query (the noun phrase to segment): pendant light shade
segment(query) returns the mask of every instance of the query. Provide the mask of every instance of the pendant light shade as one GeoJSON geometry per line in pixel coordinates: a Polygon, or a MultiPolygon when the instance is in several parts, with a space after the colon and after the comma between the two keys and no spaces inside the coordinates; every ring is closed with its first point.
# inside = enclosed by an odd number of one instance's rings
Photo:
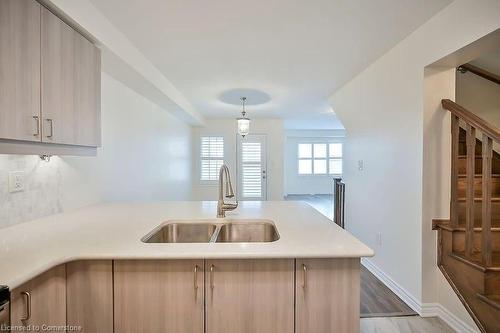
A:
{"type": "Polygon", "coordinates": [[[244,137],[249,134],[250,126],[250,120],[246,115],[245,107],[246,97],[241,97],[242,105],[242,117],[238,118],[237,121],[238,130],[238,134],[244,137]]]}
{"type": "Polygon", "coordinates": [[[238,134],[244,137],[249,133],[250,125],[250,119],[246,118],[239,118],[237,119],[238,129],[238,134]]]}

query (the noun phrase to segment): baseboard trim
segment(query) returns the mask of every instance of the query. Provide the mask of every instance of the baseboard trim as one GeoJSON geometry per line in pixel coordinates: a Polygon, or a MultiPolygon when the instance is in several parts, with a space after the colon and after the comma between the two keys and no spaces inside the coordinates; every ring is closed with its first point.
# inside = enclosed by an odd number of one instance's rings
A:
{"type": "Polygon", "coordinates": [[[422,317],[439,317],[458,333],[476,333],[480,331],[476,328],[469,325],[438,303],[422,303],[408,291],[397,283],[377,266],[368,258],[362,258],[361,263],[373,274],[410,307],[422,317]]]}
{"type": "Polygon", "coordinates": [[[363,265],[365,267],[380,280],[392,291],[408,305],[409,307],[420,315],[421,313],[421,305],[419,300],[418,300],[410,293],[404,288],[397,283],[370,260],[366,258],[362,258],[361,262],[363,265]]]}
{"type": "Polygon", "coordinates": [[[422,311],[421,316],[424,317],[434,317],[436,316],[440,318],[445,322],[453,329],[457,332],[462,333],[476,333],[481,332],[477,328],[469,325],[438,303],[423,303],[421,307],[422,311]]]}

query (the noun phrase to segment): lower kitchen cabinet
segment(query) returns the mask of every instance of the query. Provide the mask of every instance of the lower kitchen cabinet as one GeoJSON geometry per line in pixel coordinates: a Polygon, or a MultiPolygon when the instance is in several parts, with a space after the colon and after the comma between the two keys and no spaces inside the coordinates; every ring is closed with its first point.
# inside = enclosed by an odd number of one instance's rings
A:
{"type": "Polygon", "coordinates": [[[241,259],[237,260],[206,260],[205,284],[206,296],[206,333],[212,333],[230,332],[235,333],[287,333],[294,332],[294,259],[262,259],[248,260],[241,259]]]}
{"type": "Polygon", "coordinates": [[[358,258],[340,259],[294,259],[134,260],[88,260],[72,262],[58,266],[36,277],[11,292],[11,321],[14,326],[31,326],[31,331],[42,330],[51,332],[60,331],[56,326],[81,326],[82,333],[155,333],[164,332],[187,333],[219,333],[223,332],[240,333],[329,333],[334,332],[359,333],[360,287],[360,262],[358,258]],[[47,329],[41,325],[54,326],[53,330],[47,329]]]}
{"type": "Polygon", "coordinates": [[[83,261],[70,262],[66,265],[67,279],[67,324],[73,326],[79,326],[82,328],[77,332],[84,333],[108,333],[113,332],[113,265],[111,260],[87,260],[83,261]]]}
{"type": "Polygon", "coordinates": [[[297,259],[296,264],[296,333],[328,333],[332,332],[353,333],[359,333],[360,289],[360,260],[356,259],[297,259]]]}
{"type": "Polygon", "coordinates": [[[60,265],[40,275],[19,287],[12,290],[11,297],[11,324],[14,326],[22,326],[31,327],[31,331],[36,331],[36,327],[39,327],[39,331],[50,332],[62,332],[56,328],[52,329],[47,329],[42,326],[66,326],[66,274],[65,265],[60,265]]]}
{"type": "Polygon", "coordinates": [[[115,332],[126,333],[154,333],[163,332],[190,333],[204,333],[204,297],[203,292],[204,260],[116,260],[114,266],[114,314],[115,332]]]}

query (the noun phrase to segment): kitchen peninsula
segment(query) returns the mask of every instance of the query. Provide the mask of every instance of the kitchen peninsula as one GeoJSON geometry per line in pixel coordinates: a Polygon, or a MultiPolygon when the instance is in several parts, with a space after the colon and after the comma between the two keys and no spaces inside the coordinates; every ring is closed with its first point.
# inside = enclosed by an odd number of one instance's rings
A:
{"type": "Polygon", "coordinates": [[[280,201],[258,202],[242,202],[237,210],[227,213],[226,219],[215,219],[216,202],[188,202],[118,203],[103,204],[43,218],[3,229],[0,247],[0,283],[10,287],[12,294],[12,325],[66,325],[81,326],[83,332],[205,332],[298,332],[359,332],[360,258],[374,255],[372,250],[305,203],[280,201]],[[205,241],[193,242],[147,242],[152,233],[173,223],[180,227],[184,224],[214,224],[205,241]],[[232,241],[230,232],[222,236],[224,226],[250,224],[265,221],[276,229],[276,236],[260,241],[232,241]]]}

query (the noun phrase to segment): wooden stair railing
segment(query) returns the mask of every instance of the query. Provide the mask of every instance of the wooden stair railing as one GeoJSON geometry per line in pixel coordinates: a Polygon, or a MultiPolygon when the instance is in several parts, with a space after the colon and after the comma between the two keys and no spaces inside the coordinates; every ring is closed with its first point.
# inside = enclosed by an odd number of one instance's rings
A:
{"type": "Polygon", "coordinates": [[[452,115],[451,130],[452,135],[451,186],[450,218],[452,227],[458,227],[458,162],[459,132],[460,121],[465,122],[467,137],[466,141],[467,151],[467,164],[466,173],[467,177],[466,190],[465,257],[471,259],[473,255],[474,215],[475,204],[474,183],[476,173],[475,166],[475,160],[476,130],[480,130],[482,134],[482,222],[482,261],[485,266],[491,266],[492,262],[491,228],[492,170],[493,141],[500,143],[500,130],[458,104],[448,99],[443,99],[442,104],[444,109],[450,111],[452,115]]]}
{"type": "Polygon", "coordinates": [[[500,130],[463,107],[448,99],[443,99],[442,108],[451,113],[451,181],[450,220],[433,220],[433,228],[438,230],[438,266],[482,332],[500,332],[500,154],[494,150],[494,144],[500,143],[500,130]]]}

